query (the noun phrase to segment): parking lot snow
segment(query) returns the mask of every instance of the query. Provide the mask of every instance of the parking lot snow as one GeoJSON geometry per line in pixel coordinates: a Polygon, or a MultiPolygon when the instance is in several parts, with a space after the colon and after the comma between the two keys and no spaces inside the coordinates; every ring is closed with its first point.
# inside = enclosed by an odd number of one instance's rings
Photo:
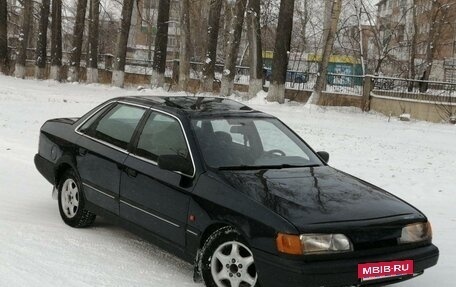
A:
{"type": "MultiPolygon", "coordinates": [[[[0,76],[0,286],[202,286],[192,282],[192,266],[170,255],[151,244],[103,219],[97,219],[94,227],[86,229],[72,229],[61,221],[57,207],[57,202],[51,199],[51,186],[34,168],[33,157],[37,151],[39,128],[46,119],[62,117],[79,117],[93,107],[112,97],[139,94],[134,90],[126,90],[99,85],[63,84],[51,81],[20,80],[10,77],[0,76]]],[[[371,182],[410,202],[425,213],[433,223],[434,243],[441,249],[440,263],[418,278],[399,285],[404,287],[453,286],[452,272],[456,269],[456,250],[453,246],[456,229],[456,126],[413,121],[403,122],[373,113],[363,113],[353,108],[308,108],[296,103],[278,104],[266,103],[263,94],[245,103],[255,108],[277,116],[298,133],[316,150],[325,150],[331,154],[330,165],[371,182]]],[[[170,93],[161,90],[140,92],[165,95],[170,93]]]]}

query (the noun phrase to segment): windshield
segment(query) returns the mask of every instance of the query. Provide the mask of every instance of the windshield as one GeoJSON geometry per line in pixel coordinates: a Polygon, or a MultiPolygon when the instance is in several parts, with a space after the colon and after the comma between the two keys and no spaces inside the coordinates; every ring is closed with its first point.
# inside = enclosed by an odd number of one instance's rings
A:
{"type": "Polygon", "coordinates": [[[317,157],[306,145],[306,144],[278,120],[273,118],[224,118],[222,119],[196,119],[192,120],[192,126],[194,130],[206,164],[213,168],[226,169],[271,168],[281,168],[322,165],[322,163],[317,157]]]}

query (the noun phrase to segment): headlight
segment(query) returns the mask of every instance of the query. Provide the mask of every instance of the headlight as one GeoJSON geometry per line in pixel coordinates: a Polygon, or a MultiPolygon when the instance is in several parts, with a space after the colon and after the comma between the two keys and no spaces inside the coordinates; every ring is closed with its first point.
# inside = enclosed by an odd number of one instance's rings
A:
{"type": "Polygon", "coordinates": [[[314,234],[292,235],[278,233],[276,242],[278,250],[283,253],[299,255],[306,254],[322,254],[346,252],[352,251],[353,249],[351,242],[344,234],[314,234]]]}
{"type": "Polygon", "coordinates": [[[424,223],[416,223],[405,226],[402,230],[401,236],[399,239],[399,244],[413,243],[432,239],[432,230],[431,225],[428,221],[424,223]]]}

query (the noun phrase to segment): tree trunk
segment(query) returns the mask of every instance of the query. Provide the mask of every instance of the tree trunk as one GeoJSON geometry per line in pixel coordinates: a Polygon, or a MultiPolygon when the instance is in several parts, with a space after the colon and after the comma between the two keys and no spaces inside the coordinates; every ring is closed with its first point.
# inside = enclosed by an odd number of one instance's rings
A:
{"type": "Polygon", "coordinates": [[[81,58],[83,40],[83,36],[85,25],[85,18],[87,6],[87,0],[78,0],[77,4],[76,17],[75,23],[73,31],[72,47],[70,59],[69,75],[68,76],[69,81],[74,82],[79,81],[79,70],[81,58]]]}
{"type": "MultiPolygon", "coordinates": [[[[416,76],[416,71],[415,62],[417,49],[418,27],[417,11],[416,6],[418,5],[417,0],[413,0],[412,15],[414,31],[413,31],[410,50],[409,74],[409,79],[414,80],[416,76]]],[[[410,81],[408,84],[408,90],[409,92],[413,92],[414,85],[414,81],[410,81]]]]}
{"type": "Polygon", "coordinates": [[[227,26],[228,26],[227,44],[226,51],[224,68],[221,83],[220,95],[226,97],[231,95],[234,85],[234,80],[236,73],[236,66],[241,38],[244,20],[244,13],[246,9],[247,0],[236,0],[236,2],[229,0],[226,5],[226,13],[229,13],[227,20],[229,21],[227,26]]]}
{"type": "Polygon", "coordinates": [[[89,54],[87,68],[87,83],[98,83],[98,55],[99,27],[100,5],[100,0],[91,0],[90,5],[90,11],[89,34],[89,47],[88,52],[89,54]]]}
{"type": "Polygon", "coordinates": [[[247,27],[249,46],[249,70],[250,74],[249,89],[249,97],[251,98],[255,97],[258,93],[263,90],[263,72],[262,49],[261,33],[260,20],[260,10],[261,0],[249,0],[247,12],[247,27]]]}
{"type": "Polygon", "coordinates": [[[49,22],[50,8],[50,0],[42,0],[40,7],[40,11],[39,30],[37,44],[36,52],[35,71],[35,77],[38,79],[45,79],[45,72],[47,60],[47,39],[49,22]]]}
{"type": "MultiPolygon", "coordinates": [[[[147,25],[146,42],[148,47],[147,66],[148,68],[152,66],[152,48],[153,42],[154,40],[152,35],[153,29],[153,17],[155,16],[155,12],[151,14],[151,10],[150,8],[151,4],[150,1],[148,2],[144,2],[144,5],[146,5],[145,19],[142,20],[147,22],[147,25]]],[[[161,7],[157,8],[160,9],[160,8],[161,7]]],[[[145,16],[140,16],[143,17],[145,16]]]]}
{"type": "Polygon", "coordinates": [[[153,62],[153,70],[151,80],[151,87],[163,87],[165,80],[166,59],[167,53],[169,20],[170,10],[170,0],[160,0],[159,3],[157,19],[157,31],[155,41],[155,46],[153,62]]]}
{"type": "Polygon", "coordinates": [[[189,5],[189,0],[181,0],[180,3],[180,44],[179,67],[179,74],[178,85],[180,90],[186,91],[187,89],[190,76],[190,48],[191,43],[190,38],[190,28],[189,5]]]}
{"type": "Polygon", "coordinates": [[[293,22],[294,0],[281,0],[278,23],[272,67],[272,76],[267,98],[268,101],[276,101],[280,103],[284,103],[286,77],[291,40],[293,22]]]}
{"type": "Polygon", "coordinates": [[[8,74],[8,37],[7,32],[8,28],[7,9],[7,0],[0,0],[0,73],[7,74],[8,74]]]}
{"type": "Polygon", "coordinates": [[[327,31],[324,33],[325,37],[323,43],[323,53],[320,65],[319,64],[318,74],[313,92],[307,103],[308,104],[318,104],[322,92],[325,87],[327,79],[327,70],[329,62],[330,57],[332,53],[334,43],[336,36],[337,28],[341,12],[342,0],[333,0],[331,5],[329,5],[331,12],[331,17],[330,24],[327,31]]]}
{"type": "MultiPolygon", "coordinates": [[[[446,10],[449,10],[443,6],[439,7],[440,3],[437,1],[433,1],[431,10],[433,14],[430,20],[431,25],[430,26],[429,33],[427,39],[427,43],[426,54],[425,59],[426,67],[421,80],[425,81],[429,81],[432,69],[436,48],[439,41],[439,37],[441,37],[442,28],[447,20],[446,10]]],[[[422,83],[420,88],[420,92],[426,92],[428,87],[427,83],[422,83]]]]}
{"type": "Polygon", "coordinates": [[[362,73],[363,77],[366,73],[366,54],[367,52],[364,46],[364,34],[362,24],[363,11],[362,8],[357,5],[355,0],[355,8],[358,13],[357,20],[357,22],[359,37],[358,43],[359,47],[359,52],[361,63],[362,73]]]}
{"type": "Polygon", "coordinates": [[[61,81],[61,76],[60,71],[62,64],[62,0],[52,0],[52,11],[51,15],[52,19],[51,28],[51,65],[50,78],[57,81],[61,81]]]}
{"type": "Polygon", "coordinates": [[[208,40],[206,44],[206,58],[204,62],[203,71],[202,90],[208,92],[213,92],[213,84],[215,77],[215,67],[216,63],[217,49],[220,26],[220,20],[221,12],[223,4],[223,0],[211,0],[210,3],[209,19],[208,21],[207,36],[208,40]]]}
{"type": "Polygon", "coordinates": [[[124,0],[122,9],[121,26],[119,33],[118,39],[117,43],[116,54],[114,61],[114,67],[112,77],[112,86],[122,87],[124,86],[124,82],[126,58],[128,41],[130,30],[132,14],[133,9],[135,0],[124,0]]]}
{"type": "Polygon", "coordinates": [[[33,4],[32,0],[24,0],[23,5],[24,6],[20,33],[19,38],[19,46],[17,47],[18,53],[15,66],[15,77],[20,78],[25,78],[26,69],[27,49],[29,40],[31,24],[32,20],[33,4]]]}

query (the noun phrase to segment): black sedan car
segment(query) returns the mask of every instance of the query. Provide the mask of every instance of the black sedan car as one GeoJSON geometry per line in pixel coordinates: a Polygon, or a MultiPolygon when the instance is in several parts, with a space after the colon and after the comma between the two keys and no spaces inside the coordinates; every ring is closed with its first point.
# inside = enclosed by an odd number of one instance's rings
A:
{"type": "Polygon", "coordinates": [[[278,119],[226,98],[204,97],[163,97],[139,96],[111,99],[79,118],[61,118],[47,121],[40,130],[39,152],[35,157],[35,165],[42,175],[54,186],[53,195],[57,200],[63,222],[73,227],[88,227],[98,215],[108,218],[145,237],[161,247],[195,265],[195,280],[202,279],[207,286],[227,287],[250,286],[274,287],[283,286],[311,286],[384,285],[412,278],[437,263],[439,252],[433,244],[430,224],[423,213],[397,197],[371,184],[328,166],[329,155],[324,152],[315,152],[295,133],[278,119]]]}

